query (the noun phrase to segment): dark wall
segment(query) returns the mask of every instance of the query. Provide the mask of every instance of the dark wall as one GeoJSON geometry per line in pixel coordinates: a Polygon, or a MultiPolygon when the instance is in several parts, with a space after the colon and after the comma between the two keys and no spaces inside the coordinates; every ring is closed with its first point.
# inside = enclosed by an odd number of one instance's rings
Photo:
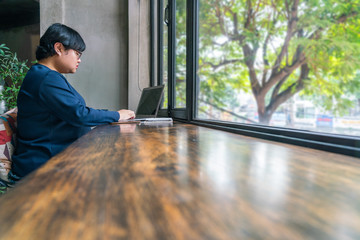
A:
{"type": "Polygon", "coordinates": [[[22,60],[28,60],[29,66],[35,59],[35,51],[39,41],[40,35],[40,15],[39,2],[35,0],[0,0],[0,44],[5,43],[12,51],[17,53],[18,57],[22,60]]]}

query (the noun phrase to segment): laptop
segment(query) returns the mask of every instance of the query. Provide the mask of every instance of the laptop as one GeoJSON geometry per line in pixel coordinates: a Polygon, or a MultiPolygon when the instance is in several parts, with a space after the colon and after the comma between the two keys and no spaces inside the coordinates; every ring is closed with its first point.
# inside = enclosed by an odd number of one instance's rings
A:
{"type": "Polygon", "coordinates": [[[164,90],[164,85],[158,85],[160,86],[148,87],[143,89],[141,95],[137,108],[136,113],[135,112],[136,116],[134,119],[125,120],[125,122],[142,121],[172,121],[172,118],[165,118],[161,117],[161,118],[157,117],[161,102],[164,90]]]}

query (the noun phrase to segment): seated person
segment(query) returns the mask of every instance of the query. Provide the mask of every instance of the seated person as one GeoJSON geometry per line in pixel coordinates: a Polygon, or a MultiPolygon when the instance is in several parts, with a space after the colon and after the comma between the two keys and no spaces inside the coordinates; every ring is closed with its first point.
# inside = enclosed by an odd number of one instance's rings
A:
{"type": "Polygon", "coordinates": [[[100,110],[87,107],[83,98],[70,84],[61,73],[75,73],[81,62],[80,57],[86,46],[81,36],[73,29],[65,25],[56,23],[50,26],[41,38],[36,53],[36,57],[39,62],[31,67],[23,81],[18,97],[17,105],[18,109],[17,121],[17,142],[15,152],[12,158],[12,168],[8,175],[9,181],[13,183],[19,180],[45,163],[52,157],[63,150],[81,136],[90,131],[90,127],[102,124],[114,122],[121,120],[134,118],[135,115],[133,111],[124,109],[117,111],[100,110]]]}

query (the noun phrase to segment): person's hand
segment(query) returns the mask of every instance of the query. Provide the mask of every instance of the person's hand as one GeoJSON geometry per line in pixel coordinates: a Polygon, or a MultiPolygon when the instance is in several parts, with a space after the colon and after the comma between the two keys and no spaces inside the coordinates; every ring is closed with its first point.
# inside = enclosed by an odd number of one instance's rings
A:
{"type": "Polygon", "coordinates": [[[118,112],[120,115],[119,121],[122,120],[132,119],[136,116],[135,115],[134,111],[129,110],[125,109],[121,109],[123,110],[119,110],[118,112]]]}

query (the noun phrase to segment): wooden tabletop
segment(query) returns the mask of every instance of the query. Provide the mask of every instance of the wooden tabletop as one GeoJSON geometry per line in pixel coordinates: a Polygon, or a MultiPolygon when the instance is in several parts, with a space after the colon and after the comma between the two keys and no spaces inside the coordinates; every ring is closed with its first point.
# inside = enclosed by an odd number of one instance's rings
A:
{"type": "Polygon", "coordinates": [[[173,125],[146,125],[128,124],[100,126],[81,138],[38,170],[24,179],[11,191],[0,197],[0,239],[136,239],[344,239],[360,239],[360,159],[299,147],[271,142],[192,125],[174,123],[173,125]]]}

